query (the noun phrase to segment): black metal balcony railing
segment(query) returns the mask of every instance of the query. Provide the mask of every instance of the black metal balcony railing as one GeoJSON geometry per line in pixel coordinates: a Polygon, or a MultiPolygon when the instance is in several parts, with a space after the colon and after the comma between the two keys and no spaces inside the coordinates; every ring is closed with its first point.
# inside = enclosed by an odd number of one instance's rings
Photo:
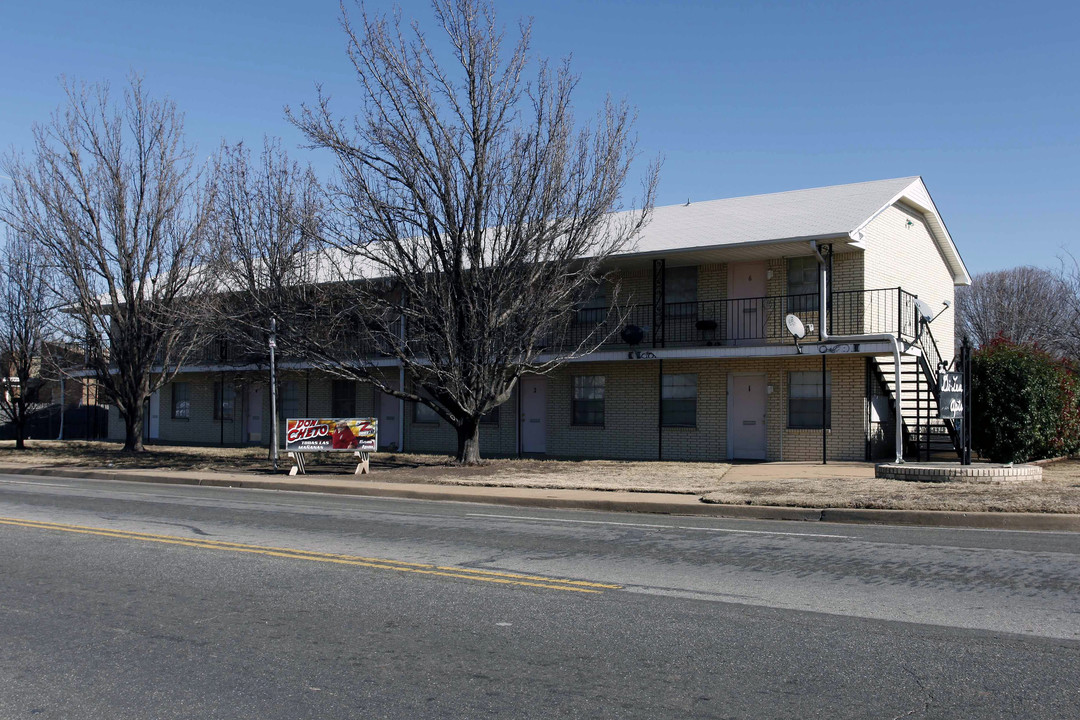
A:
{"type": "MultiPolygon", "coordinates": [[[[720,346],[753,345],[791,341],[785,320],[787,314],[796,314],[808,328],[807,341],[815,340],[820,316],[818,294],[795,295],[674,303],[665,304],[663,318],[656,317],[651,303],[627,307],[625,320],[619,324],[609,320],[609,308],[591,308],[578,311],[576,320],[558,346],[573,347],[585,341],[595,328],[597,338],[607,338],[601,348],[627,348],[638,333],[622,333],[627,326],[640,329],[640,340],[633,345],[639,347],[720,346]],[[662,323],[662,336],[656,327],[662,323]]],[[[915,307],[915,296],[899,288],[833,292],[829,298],[828,329],[829,335],[848,335],[892,333],[908,341],[915,338],[917,311],[915,307]]]]}
{"type": "MultiPolygon", "coordinates": [[[[599,349],[760,345],[792,342],[784,319],[789,314],[797,315],[807,328],[807,342],[815,341],[820,318],[818,294],[795,295],[669,303],[663,307],[663,317],[658,317],[652,304],[633,305],[624,309],[625,317],[621,322],[614,319],[623,313],[613,313],[606,307],[579,309],[562,339],[550,342],[553,347],[570,348],[579,346],[589,338],[605,339],[599,349]]],[[[829,295],[826,317],[829,335],[892,334],[912,343],[917,339],[918,315],[915,296],[899,287],[867,290],[836,291],[829,295]]],[[[241,351],[232,343],[214,340],[193,351],[184,365],[191,366],[266,364],[267,355],[241,351]]],[[[349,354],[375,357],[388,355],[357,336],[342,337],[342,342],[349,344],[349,354]]],[[[390,324],[391,330],[397,327],[396,321],[390,324]]],[[[290,359],[280,354],[281,361],[290,359]]]]}

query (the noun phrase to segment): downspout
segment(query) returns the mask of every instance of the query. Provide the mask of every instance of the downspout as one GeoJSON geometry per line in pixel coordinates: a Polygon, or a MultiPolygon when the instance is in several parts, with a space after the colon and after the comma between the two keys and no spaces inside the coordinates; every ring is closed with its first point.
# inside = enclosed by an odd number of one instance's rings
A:
{"type": "MultiPolygon", "coordinates": [[[[883,341],[891,344],[894,362],[895,405],[894,412],[896,464],[903,464],[903,433],[901,407],[901,365],[899,343],[896,336],[886,333],[880,334],[834,336],[830,339],[840,342],[864,342],[883,341]]],[[[823,319],[826,300],[826,291],[824,281],[819,286],[821,314],[819,318],[819,336],[821,343],[830,340],[823,319]]],[[[825,261],[819,250],[815,240],[809,240],[810,246],[819,262],[819,278],[824,279],[825,275],[824,265],[825,261]]],[[[822,393],[825,389],[823,384],[822,393]]]]}
{"type": "MultiPolygon", "coordinates": [[[[405,452],[405,402],[404,398],[398,397],[399,439],[399,452],[405,452]]],[[[403,363],[399,358],[398,390],[403,392],[405,385],[405,376],[403,363]]],[[[405,317],[403,312],[400,317],[399,328],[399,338],[403,347],[405,341],[405,317]]]]}
{"type": "Polygon", "coordinates": [[[65,375],[61,371],[60,378],[60,417],[58,438],[57,439],[61,441],[65,438],[63,436],[64,426],[64,413],[66,408],[65,381],[65,375]]]}
{"type": "MultiPolygon", "coordinates": [[[[810,240],[811,247],[817,257],[819,269],[819,292],[818,325],[819,342],[823,342],[828,339],[827,320],[827,284],[829,279],[828,266],[817,245],[816,241],[810,240]]],[[[827,361],[825,353],[821,353],[821,382],[822,386],[821,407],[821,426],[822,464],[827,464],[828,442],[827,414],[828,400],[826,393],[827,385],[827,361]]]]}

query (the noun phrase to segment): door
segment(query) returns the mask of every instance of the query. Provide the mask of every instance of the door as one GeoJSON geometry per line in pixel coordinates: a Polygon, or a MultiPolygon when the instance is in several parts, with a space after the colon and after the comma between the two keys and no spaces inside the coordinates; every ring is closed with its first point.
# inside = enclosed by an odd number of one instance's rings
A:
{"type": "MultiPolygon", "coordinates": [[[[400,427],[400,399],[385,393],[377,392],[378,410],[378,440],[380,449],[387,449],[396,450],[401,448],[400,427]]],[[[397,386],[395,382],[392,386],[395,390],[397,386]]]]}
{"type": "Polygon", "coordinates": [[[149,408],[147,435],[149,439],[154,440],[159,438],[160,418],[160,390],[153,392],[148,401],[149,408]]]}
{"type": "Polygon", "coordinates": [[[261,442],[262,429],[263,393],[263,388],[258,385],[250,385],[247,390],[246,407],[246,427],[247,441],[252,443],[261,442]]]}
{"type": "Polygon", "coordinates": [[[765,341],[765,313],[764,300],[767,290],[767,270],[765,261],[760,262],[734,263],[729,265],[728,274],[729,285],[728,290],[726,338],[737,345],[741,340],[744,344],[752,341],[765,341]]]}
{"type": "Polygon", "coordinates": [[[729,375],[729,423],[728,432],[730,457],[734,459],[766,459],[766,377],[763,373],[752,375],[729,375]]]}
{"type": "Polygon", "coordinates": [[[521,378],[519,386],[521,411],[520,426],[521,447],[522,453],[546,453],[546,377],[541,377],[521,378]]]}

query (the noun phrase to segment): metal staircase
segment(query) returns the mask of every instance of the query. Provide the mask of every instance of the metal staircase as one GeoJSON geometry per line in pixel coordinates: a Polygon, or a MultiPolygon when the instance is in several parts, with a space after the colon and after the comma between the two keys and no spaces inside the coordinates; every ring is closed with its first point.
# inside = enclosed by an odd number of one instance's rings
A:
{"type": "MultiPolygon", "coordinates": [[[[905,458],[918,461],[947,460],[962,456],[960,438],[954,423],[939,417],[938,371],[942,362],[936,343],[928,325],[924,324],[913,346],[919,353],[902,354],[900,371],[903,388],[901,407],[905,438],[905,458]]],[[[890,356],[875,357],[872,365],[878,380],[887,390],[890,397],[895,404],[894,359],[890,356]]]]}

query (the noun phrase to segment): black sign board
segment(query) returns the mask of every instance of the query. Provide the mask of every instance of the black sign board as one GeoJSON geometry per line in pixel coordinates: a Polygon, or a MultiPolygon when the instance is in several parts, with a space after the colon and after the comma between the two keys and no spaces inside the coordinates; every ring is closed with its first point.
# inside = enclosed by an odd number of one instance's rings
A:
{"type": "Polygon", "coordinates": [[[939,372],[939,414],[942,419],[958,420],[963,418],[963,372],[939,372]]]}

